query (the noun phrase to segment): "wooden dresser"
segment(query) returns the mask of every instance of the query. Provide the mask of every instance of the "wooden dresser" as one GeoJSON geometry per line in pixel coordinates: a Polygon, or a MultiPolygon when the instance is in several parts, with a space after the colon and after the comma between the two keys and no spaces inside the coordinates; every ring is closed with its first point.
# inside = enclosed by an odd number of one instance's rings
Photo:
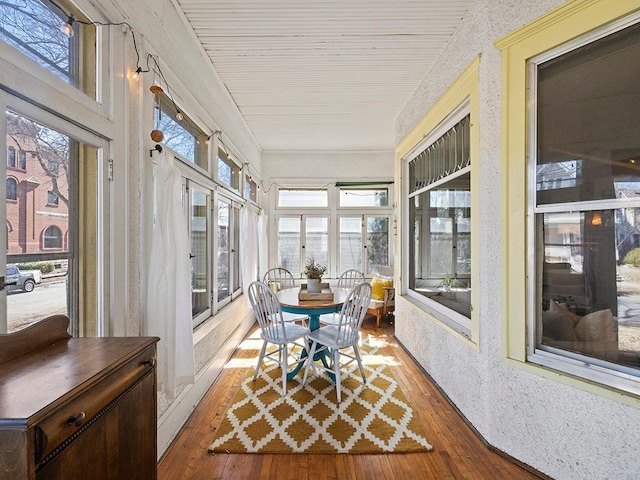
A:
{"type": "Polygon", "coordinates": [[[153,337],[89,338],[72,338],[67,334],[68,318],[57,314],[16,333],[0,336],[0,480],[45,479],[102,480],[156,479],[156,344],[158,339],[153,337]]]}

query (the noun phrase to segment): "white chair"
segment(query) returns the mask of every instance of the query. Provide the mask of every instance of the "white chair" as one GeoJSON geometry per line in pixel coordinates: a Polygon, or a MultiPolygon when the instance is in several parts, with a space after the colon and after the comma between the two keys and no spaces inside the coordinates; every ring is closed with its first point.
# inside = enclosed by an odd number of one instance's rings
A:
{"type": "Polygon", "coordinates": [[[289,358],[292,357],[296,360],[290,364],[296,366],[304,362],[306,358],[299,354],[292,354],[288,347],[290,343],[302,349],[308,349],[307,335],[311,332],[308,327],[284,321],[281,306],[275,294],[265,283],[254,281],[249,285],[248,293],[251,306],[260,326],[263,343],[253,379],[256,379],[264,359],[270,360],[279,364],[282,370],[282,380],[283,396],[286,395],[286,384],[289,367],[289,358]],[[273,344],[278,346],[277,350],[266,353],[268,344],[273,344]]]}
{"type": "MultiPolygon", "coordinates": [[[[273,291],[276,291],[287,288],[293,288],[296,286],[294,277],[287,269],[280,267],[276,267],[268,270],[263,277],[263,283],[267,284],[273,291]]],[[[301,322],[302,325],[307,326],[309,319],[308,315],[291,313],[289,312],[282,312],[283,317],[286,322],[301,322]]]]}
{"type": "MultiPolygon", "coordinates": [[[[349,269],[341,274],[338,280],[337,287],[340,288],[351,289],[361,283],[365,282],[364,274],[360,271],[355,269],[349,269]]],[[[321,324],[331,324],[336,325],[339,320],[339,312],[331,313],[319,315],[319,320],[321,324]]]]}
{"type": "Polygon", "coordinates": [[[303,381],[304,386],[310,368],[318,368],[334,374],[337,391],[337,401],[341,401],[340,369],[354,361],[357,361],[363,381],[367,382],[362,365],[358,343],[360,338],[360,329],[371,298],[372,289],[369,283],[364,282],[355,286],[349,293],[342,307],[337,325],[327,325],[311,332],[308,337],[311,345],[303,381]],[[319,352],[327,352],[331,356],[328,367],[314,363],[313,359],[319,352]],[[345,357],[349,359],[346,363],[340,364],[340,357],[345,357]],[[349,354],[348,348],[353,348],[354,355],[349,354]]]}
{"type": "Polygon", "coordinates": [[[344,288],[351,289],[360,283],[365,282],[365,278],[363,273],[356,269],[350,269],[343,272],[340,276],[337,283],[338,288],[344,288]]]}
{"type": "Polygon", "coordinates": [[[268,270],[265,274],[263,278],[263,282],[270,286],[274,283],[278,289],[292,288],[296,286],[294,278],[290,271],[284,268],[280,267],[276,267],[268,270]]]}

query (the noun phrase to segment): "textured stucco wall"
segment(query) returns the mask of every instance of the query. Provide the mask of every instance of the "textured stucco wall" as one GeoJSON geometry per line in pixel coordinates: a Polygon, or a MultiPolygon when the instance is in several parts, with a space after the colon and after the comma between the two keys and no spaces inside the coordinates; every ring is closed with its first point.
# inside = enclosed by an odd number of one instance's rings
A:
{"type": "Polygon", "coordinates": [[[552,477],[560,479],[637,479],[640,465],[637,447],[640,443],[640,410],[521,370],[504,363],[502,349],[502,303],[500,287],[501,269],[501,143],[501,55],[492,42],[564,3],[558,0],[541,0],[537,2],[524,2],[516,0],[478,0],[436,63],[403,109],[397,121],[396,136],[399,143],[418,122],[478,53],[480,53],[480,159],[480,169],[479,226],[481,233],[479,258],[480,303],[473,308],[479,309],[480,325],[479,351],[443,328],[406,300],[399,298],[396,304],[396,336],[440,386],[490,444],[552,477]]]}

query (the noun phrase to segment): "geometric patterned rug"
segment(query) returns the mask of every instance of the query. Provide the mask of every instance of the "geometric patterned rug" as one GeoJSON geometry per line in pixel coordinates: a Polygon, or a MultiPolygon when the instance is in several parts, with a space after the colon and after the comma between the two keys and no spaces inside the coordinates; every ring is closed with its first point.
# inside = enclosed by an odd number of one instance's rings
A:
{"type": "Polygon", "coordinates": [[[423,452],[432,450],[411,407],[381,355],[377,355],[377,348],[371,345],[369,336],[361,339],[361,353],[367,381],[364,385],[355,361],[342,371],[342,402],[337,404],[335,383],[324,373],[310,371],[306,386],[302,386],[303,369],[293,380],[288,381],[286,397],[281,396],[281,371],[277,364],[265,361],[256,380],[252,380],[255,367],[250,369],[217,431],[213,442],[209,447],[209,452],[240,453],[347,453],[354,454],[423,452]]]}

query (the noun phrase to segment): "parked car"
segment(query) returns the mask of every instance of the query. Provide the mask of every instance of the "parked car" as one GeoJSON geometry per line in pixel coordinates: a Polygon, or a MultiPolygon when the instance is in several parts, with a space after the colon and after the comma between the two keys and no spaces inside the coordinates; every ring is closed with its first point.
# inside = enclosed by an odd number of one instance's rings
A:
{"type": "Polygon", "coordinates": [[[36,284],[40,284],[42,281],[42,274],[41,270],[36,269],[34,270],[20,270],[23,274],[32,273],[36,284]]]}
{"type": "MultiPolygon", "coordinates": [[[[6,271],[5,287],[7,292],[21,290],[28,293],[33,291],[37,283],[36,276],[32,271],[22,271],[16,266],[7,266],[6,271]]],[[[41,282],[41,275],[38,276],[41,282]]]]}

